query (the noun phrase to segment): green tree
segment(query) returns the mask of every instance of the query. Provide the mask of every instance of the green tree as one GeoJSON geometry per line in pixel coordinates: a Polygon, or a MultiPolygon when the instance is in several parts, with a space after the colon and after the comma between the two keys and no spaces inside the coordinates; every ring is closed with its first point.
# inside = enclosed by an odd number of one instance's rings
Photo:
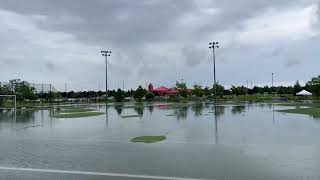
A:
{"type": "Polygon", "coordinates": [[[203,90],[205,96],[210,96],[211,94],[210,88],[209,87],[205,87],[203,90]]]}
{"type": "Polygon", "coordinates": [[[188,95],[187,86],[185,82],[180,82],[176,81],[176,85],[175,85],[174,89],[176,89],[182,97],[188,97],[188,95]]]}
{"type": "Polygon", "coordinates": [[[114,94],[115,101],[118,102],[122,102],[124,99],[124,92],[120,89],[118,89],[114,94]]]}
{"type": "Polygon", "coordinates": [[[310,80],[312,81],[307,82],[306,86],[306,90],[307,89],[313,93],[314,95],[319,96],[320,94],[320,76],[316,77],[315,77],[310,80]]]}
{"type": "Polygon", "coordinates": [[[302,89],[301,84],[300,86],[299,81],[296,81],[295,85],[294,86],[294,93],[297,93],[301,91],[302,89]]]}
{"type": "Polygon", "coordinates": [[[192,94],[198,97],[202,97],[204,94],[204,89],[203,91],[202,86],[198,85],[194,85],[192,92],[192,94]]]}
{"type": "Polygon", "coordinates": [[[151,92],[147,92],[145,95],[146,100],[150,101],[153,100],[154,100],[155,96],[155,94],[151,92]]]}
{"type": "Polygon", "coordinates": [[[230,89],[232,94],[234,95],[238,95],[236,96],[241,95],[247,94],[246,93],[246,88],[243,86],[232,86],[230,89]]]}
{"type": "Polygon", "coordinates": [[[5,91],[9,91],[8,94],[15,94],[17,97],[17,101],[22,101],[26,99],[32,100],[36,99],[35,90],[35,88],[30,86],[28,82],[20,80],[20,79],[9,80],[9,84],[5,85],[4,86],[5,91]]]}
{"type": "Polygon", "coordinates": [[[224,94],[224,92],[225,88],[221,85],[219,83],[218,81],[216,84],[214,84],[211,90],[214,95],[215,89],[216,86],[217,96],[223,96],[224,94]]]}
{"type": "Polygon", "coordinates": [[[137,91],[135,91],[133,96],[136,101],[141,101],[144,96],[145,96],[146,92],[146,90],[142,88],[141,84],[136,90],[137,91]]]}

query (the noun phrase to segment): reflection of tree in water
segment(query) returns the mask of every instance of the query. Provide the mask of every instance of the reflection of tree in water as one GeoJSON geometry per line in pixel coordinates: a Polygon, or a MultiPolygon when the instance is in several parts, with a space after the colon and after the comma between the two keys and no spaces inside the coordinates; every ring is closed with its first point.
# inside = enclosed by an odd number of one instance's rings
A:
{"type": "Polygon", "coordinates": [[[121,115],[123,110],[124,104],[118,104],[114,106],[115,109],[118,115],[121,115]]]}
{"type": "Polygon", "coordinates": [[[267,105],[269,109],[272,109],[272,105],[274,104],[268,103],[267,105]]]}
{"type": "Polygon", "coordinates": [[[246,107],[247,106],[241,105],[237,106],[232,106],[232,108],[231,112],[234,114],[240,114],[244,112],[246,107]]]}
{"type": "Polygon", "coordinates": [[[13,118],[14,114],[14,110],[4,109],[0,109],[0,118],[1,116],[0,121],[5,120],[11,119],[10,120],[13,118]]]}
{"type": "Polygon", "coordinates": [[[195,116],[199,116],[202,115],[202,110],[203,112],[204,107],[202,103],[197,103],[191,106],[191,110],[195,113],[195,116]]]}
{"type": "Polygon", "coordinates": [[[34,117],[34,113],[37,111],[31,110],[18,110],[17,113],[17,117],[16,122],[19,123],[23,123],[30,122],[34,117]]]}
{"type": "Polygon", "coordinates": [[[259,103],[259,107],[262,108],[266,107],[265,106],[265,104],[263,103],[259,103]]]}
{"type": "Polygon", "coordinates": [[[219,117],[223,115],[224,115],[225,111],[225,108],[227,107],[223,106],[212,106],[212,109],[214,113],[215,113],[217,117],[219,117]]]}
{"type": "Polygon", "coordinates": [[[314,117],[312,118],[318,122],[320,122],[320,116],[314,116],[315,115],[311,116],[314,117]]]}
{"type": "Polygon", "coordinates": [[[187,118],[187,115],[189,106],[184,106],[186,107],[182,107],[176,108],[174,111],[175,116],[176,114],[177,120],[183,119],[183,120],[187,118]]]}
{"type": "Polygon", "coordinates": [[[148,106],[148,109],[150,113],[151,115],[154,110],[154,106],[148,106]]]}
{"type": "Polygon", "coordinates": [[[134,107],[134,111],[138,114],[140,118],[143,116],[144,109],[143,106],[138,106],[140,107],[134,107]]]}

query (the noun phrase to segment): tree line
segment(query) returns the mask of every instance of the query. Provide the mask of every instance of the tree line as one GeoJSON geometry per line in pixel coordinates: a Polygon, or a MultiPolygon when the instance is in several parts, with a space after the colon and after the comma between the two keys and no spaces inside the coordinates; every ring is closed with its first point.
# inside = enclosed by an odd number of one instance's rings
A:
{"type": "MultiPolygon", "coordinates": [[[[215,84],[210,87],[203,87],[200,85],[195,84],[191,90],[187,88],[186,82],[176,82],[175,86],[171,87],[179,93],[171,96],[179,96],[185,98],[190,96],[201,97],[207,97],[214,96],[214,90],[216,87],[216,96],[221,97],[228,95],[237,95],[235,96],[243,95],[266,94],[294,95],[304,89],[308,91],[313,93],[314,96],[320,96],[320,76],[317,76],[308,81],[305,86],[301,86],[298,81],[292,86],[279,86],[275,87],[263,86],[265,87],[254,86],[253,88],[249,88],[244,86],[232,86],[231,88],[227,89],[222,85],[218,83],[215,84]],[[190,90],[192,92],[190,95],[190,90]]],[[[77,99],[82,98],[100,98],[105,96],[105,92],[101,91],[86,91],[74,92],[74,91],[54,93],[52,92],[42,93],[36,92],[34,88],[27,82],[19,79],[15,79],[10,81],[6,84],[0,85],[0,95],[16,95],[18,101],[40,99],[38,98],[46,99],[69,98],[73,98],[77,99]]],[[[133,89],[125,91],[120,89],[108,91],[108,97],[113,97],[115,101],[123,101],[127,98],[133,98],[137,101],[148,100],[153,100],[156,96],[156,95],[148,91],[140,85],[137,89],[133,90],[133,89]]]]}

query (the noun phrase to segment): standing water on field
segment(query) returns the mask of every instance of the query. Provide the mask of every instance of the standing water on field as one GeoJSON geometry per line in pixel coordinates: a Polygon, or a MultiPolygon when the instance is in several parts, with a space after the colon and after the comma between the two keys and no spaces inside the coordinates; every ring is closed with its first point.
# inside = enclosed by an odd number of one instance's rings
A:
{"type": "MultiPolygon", "coordinates": [[[[253,104],[221,105],[215,106],[209,103],[176,104],[162,103],[164,104],[134,105],[125,104],[104,106],[96,105],[91,105],[85,108],[106,113],[98,116],[78,118],[56,118],[53,114],[60,113],[56,110],[17,110],[16,115],[10,110],[0,110],[0,167],[7,167],[45,169],[133,174],[140,174],[154,176],[195,178],[201,179],[226,178],[249,179],[275,177],[320,176],[320,120],[306,115],[288,114],[275,111],[285,107],[272,104],[253,104]],[[134,143],[129,140],[139,136],[166,136],[164,141],[153,143],[134,143]]],[[[51,174],[47,174],[48,179],[55,177],[51,174]]]]}

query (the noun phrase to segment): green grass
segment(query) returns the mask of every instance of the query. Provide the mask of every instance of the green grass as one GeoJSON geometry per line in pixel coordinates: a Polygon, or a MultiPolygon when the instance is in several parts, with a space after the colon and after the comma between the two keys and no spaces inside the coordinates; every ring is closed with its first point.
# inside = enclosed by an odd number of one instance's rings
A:
{"type": "Polygon", "coordinates": [[[53,115],[53,117],[58,118],[78,118],[87,117],[98,116],[103,114],[105,113],[100,112],[84,111],[86,112],[82,112],[66,113],[62,113],[53,115]]]}
{"type": "Polygon", "coordinates": [[[139,117],[139,115],[124,115],[120,117],[124,118],[128,118],[139,117]]]}
{"type": "Polygon", "coordinates": [[[301,114],[310,115],[314,117],[320,117],[320,108],[297,108],[296,109],[292,109],[280,110],[277,111],[287,113],[301,114]]]}
{"type": "Polygon", "coordinates": [[[94,110],[90,109],[84,109],[80,108],[77,108],[73,109],[65,109],[59,112],[66,113],[72,113],[85,112],[89,112],[94,110]]]}
{"type": "Polygon", "coordinates": [[[131,142],[135,142],[148,143],[153,143],[165,140],[166,138],[166,136],[138,136],[140,137],[136,137],[132,139],[131,138],[131,142]]]}
{"type": "Polygon", "coordinates": [[[316,108],[320,108],[320,103],[311,103],[297,102],[294,102],[290,103],[280,103],[276,105],[283,106],[298,106],[296,107],[300,106],[304,106],[316,108]]]}

